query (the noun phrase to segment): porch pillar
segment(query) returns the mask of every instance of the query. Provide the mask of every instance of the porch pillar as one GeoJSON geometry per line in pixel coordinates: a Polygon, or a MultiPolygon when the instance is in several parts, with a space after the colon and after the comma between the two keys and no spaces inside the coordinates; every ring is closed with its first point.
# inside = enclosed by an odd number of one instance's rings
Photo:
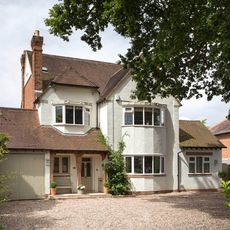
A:
{"type": "Polygon", "coordinates": [[[54,174],[53,176],[54,168],[54,154],[52,151],[50,154],[50,181],[51,183],[54,179],[54,174]]]}
{"type": "Polygon", "coordinates": [[[75,154],[76,161],[76,165],[77,171],[76,169],[77,175],[77,186],[81,184],[81,174],[82,160],[82,155],[84,154],[75,154]]]}
{"type": "MultiPolygon", "coordinates": [[[[103,192],[107,194],[108,193],[108,189],[105,185],[105,184],[107,180],[107,174],[104,168],[103,169],[103,178],[102,176],[103,180],[102,179],[103,187],[103,192]]],[[[106,159],[107,154],[105,153],[101,153],[102,161],[106,159]]]]}

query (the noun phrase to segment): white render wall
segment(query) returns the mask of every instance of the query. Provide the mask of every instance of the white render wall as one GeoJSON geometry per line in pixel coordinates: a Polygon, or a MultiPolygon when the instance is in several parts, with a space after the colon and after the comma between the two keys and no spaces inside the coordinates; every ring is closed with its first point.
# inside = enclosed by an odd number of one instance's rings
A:
{"type": "MultiPolygon", "coordinates": [[[[161,107],[165,109],[165,127],[127,126],[123,126],[123,107],[126,106],[136,106],[134,105],[143,106],[150,104],[146,102],[139,102],[135,100],[131,100],[130,96],[136,85],[128,76],[114,91],[115,93],[111,94],[107,99],[107,121],[100,119],[100,127],[103,134],[108,138],[111,145],[116,149],[119,142],[123,139],[126,145],[123,155],[143,155],[147,154],[158,155],[163,155],[165,158],[165,175],[139,178],[131,178],[132,190],[135,191],[150,191],[171,190],[175,190],[177,187],[177,153],[179,150],[179,104],[173,97],[165,98],[156,97],[151,104],[158,103],[161,107]],[[119,96],[122,101],[115,101],[119,96]],[[107,122],[106,125],[102,122],[107,122]]],[[[104,105],[99,108],[100,114],[105,112],[104,105]]]]}
{"type": "Polygon", "coordinates": [[[46,152],[45,155],[45,163],[44,161],[45,169],[45,177],[44,175],[45,179],[44,181],[45,185],[45,194],[48,195],[50,194],[50,182],[51,184],[50,177],[50,167],[51,169],[50,164],[50,152],[46,152]]]}
{"type": "Polygon", "coordinates": [[[48,89],[46,93],[42,96],[41,101],[38,105],[38,109],[40,122],[41,125],[52,125],[60,131],[64,133],[83,134],[87,132],[91,127],[95,128],[96,126],[97,105],[96,103],[99,97],[98,93],[95,88],[90,88],[63,86],[54,86],[48,89]],[[55,120],[55,114],[54,105],[56,104],[62,104],[71,105],[84,106],[90,109],[90,126],[74,125],[71,124],[65,125],[58,124],[54,125],[55,120]]]}
{"type": "Polygon", "coordinates": [[[180,168],[181,172],[180,179],[180,187],[182,190],[201,189],[218,189],[220,186],[220,180],[218,176],[218,172],[223,170],[222,169],[222,163],[221,165],[222,159],[221,154],[221,150],[217,149],[213,150],[212,149],[208,150],[187,150],[187,151],[192,152],[205,152],[213,152],[212,156],[208,156],[210,157],[210,175],[189,175],[188,164],[188,160],[189,156],[187,154],[186,156],[186,150],[183,154],[180,154],[181,159],[180,162],[180,168]]]}

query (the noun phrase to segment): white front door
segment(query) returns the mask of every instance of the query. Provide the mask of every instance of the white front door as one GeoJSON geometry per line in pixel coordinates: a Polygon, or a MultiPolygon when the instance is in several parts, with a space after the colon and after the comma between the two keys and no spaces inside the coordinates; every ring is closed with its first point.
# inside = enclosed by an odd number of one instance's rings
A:
{"type": "Polygon", "coordinates": [[[82,160],[81,177],[81,184],[85,186],[86,187],[85,191],[88,192],[93,192],[92,177],[92,159],[88,157],[83,157],[82,160]]]}

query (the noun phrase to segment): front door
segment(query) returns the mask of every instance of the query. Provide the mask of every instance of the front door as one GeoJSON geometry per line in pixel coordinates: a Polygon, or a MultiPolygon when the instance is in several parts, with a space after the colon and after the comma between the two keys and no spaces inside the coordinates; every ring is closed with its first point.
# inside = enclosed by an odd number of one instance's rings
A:
{"type": "Polygon", "coordinates": [[[88,192],[93,192],[92,179],[92,159],[90,158],[82,158],[82,162],[81,175],[81,184],[85,186],[86,187],[85,191],[88,192]]]}

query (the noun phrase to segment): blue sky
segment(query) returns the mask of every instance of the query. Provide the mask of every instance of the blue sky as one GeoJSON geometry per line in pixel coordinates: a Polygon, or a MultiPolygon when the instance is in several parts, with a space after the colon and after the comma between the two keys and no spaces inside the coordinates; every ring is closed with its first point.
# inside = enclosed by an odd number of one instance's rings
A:
{"type": "MultiPolygon", "coordinates": [[[[21,87],[21,76],[20,57],[23,51],[24,50],[31,50],[30,44],[31,38],[35,30],[39,29],[41,34],[44,38],[44,44],[43,52],[45,53],[82,58],[105,61],[111,62],[115,62],[119,59],[118,54],[125,54],[127,49],[129,46],[129,41],[116,34],[111,27],[102,34],[102,38],[103,48],[99,51],[93,52],[89,46],[80,40],[80,33],[74,33],[69,42],[65,42],[60,39],[49,34],[48,29],[44,24],[44,20],[48,15],[48,10],[57,0],[0,0],[0,21],[2,22],[1,26],[0,47],[0,67],[1,71],[0,78],[0,107],[20,107],[21,87]]],[[[199,99],[183,100],[180,110],[180,117],[184,119],[191,119],[198,120],[207,119],[207,124],[210,126],[224,119],[230,108],[230,103],[227,104],[221,101],[219,97],[215,97],[212,101],[207,102],[206,98],[199,99]]]]}

